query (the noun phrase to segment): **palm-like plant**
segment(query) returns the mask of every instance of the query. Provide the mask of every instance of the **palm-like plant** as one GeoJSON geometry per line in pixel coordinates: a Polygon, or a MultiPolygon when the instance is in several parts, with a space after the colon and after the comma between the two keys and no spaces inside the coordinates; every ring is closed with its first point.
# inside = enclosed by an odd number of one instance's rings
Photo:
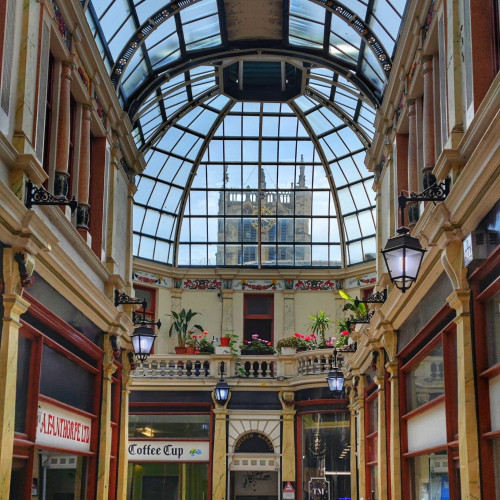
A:
{"type": "Polygon", "coordinates": [[[311,332],[320,338],[320,345],[325,345],[325,334],[327,330],[331,327],[332,320],[324,311],[320,311],[315,315],[308,315],[308,317],[311,321],[310,326],[311,332]]]}
{"type": "MultiPolygon", "coordinates": [[[[188,338],[188,332],[191,330],[188,330],[189,325],[193,317],[199,313],[194,312],[190,309],[187,311],[183,308],[179,313],[172,310],[171,313],[173,320],[169,330],[169,337],[175,332],[177,335],[178,341],[178,347],[185,347],[186,342],[188,338]]],[[[197,324],[192,327],[202,332],[204,331],[203,327],[197,324]]]]}

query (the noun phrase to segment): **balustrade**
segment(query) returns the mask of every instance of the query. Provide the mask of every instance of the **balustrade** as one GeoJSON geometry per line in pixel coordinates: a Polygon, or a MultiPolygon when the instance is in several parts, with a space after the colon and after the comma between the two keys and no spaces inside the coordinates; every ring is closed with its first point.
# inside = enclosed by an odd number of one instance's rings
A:
{"type": "MultiPolygon", "coordinates": [[[[220,375],[219,371],[220,363],[224,360],[226,378],[271,379],[278,378],[285,375],[289,378],[313,375],[326,375],[331,369],[333,361],[333,354],[331,349],[322,349],[318,350],[298,352],[292,356],[266,355],[249,355],[241,356],[239,365],[235,357],[228,355],[152,355],[145,361],[137,364],[137,368],[133,373],[133,377],[142,378],[186,379],[205,378],[217,379],[220,375]],[[241,372],[246,372],[246,376],[241,372]]],[[[343,361],[342,357],[338,356],[337,361],[341,367],[343,361]]]]}

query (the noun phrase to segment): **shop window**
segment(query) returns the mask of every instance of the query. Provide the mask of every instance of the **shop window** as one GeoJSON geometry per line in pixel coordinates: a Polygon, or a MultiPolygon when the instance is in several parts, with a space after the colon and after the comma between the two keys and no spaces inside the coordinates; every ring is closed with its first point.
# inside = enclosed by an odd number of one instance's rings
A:
{"type": "Polygon", "coordinates": [[[21,334],[19,336],[18,347],[17,370],[16,397],[15,422],[15,431],[23,433],[26,432],[26,417],[28,405],[28,394],[30,378],[31,352],[32,341],[21,334]]]}
{"type": "Polygon", "coordinates": [[[407,372],[406,377],[407,411],[411,411],[435,399],[444,394],[444,366],[443,349],[442,342],[434,348],[412,368],[407,372]]]}
{"type": "Polygon", "coordinates": [[[44,395],[72,406],[94,414],[94,393],[95,375],[78,364],[61,353],[43,344],[42,356],[40,386],[40,394],[44,395]]]}
{"type": "Polygon", "coordinates": [[[488,368],[500,363],[500,294],[498,294],[488,301],[486,305],[486,331],[488,350],[487,348],[488,356],[488,368]]]}
{"type": "Polygon", "coordinates": [[[209,439],[210,417],[208,414],[164,414],[160,415],[148,414],[131,414],[129,417],[129,438],[176,438],[209,439]]]}
{"type": "Polygon", "coordinates": [[[450,480],[448,470],[448,455],[446,451],[442,451],[435,453],[427,454],[414,457],[410,460],[410,496],[411,500],[433,500],[454,498],[450,493],[450,480]]]}
{"type": "Polygon", "coordinates": [[[193,499],[208,499],[208,476],[209,470],[208,463],[164,463],[129,463],[128,470],[127,499],[132,500],[140,499],[145,500],[176,500],[180,498],[193,499]]]}
{"type": "MultiPolygon", "coordinates": [[[[155,320],[156,314],[156,290],[148,288],[135,285],[134,288],[135,293],[135,297],[141,300],[146,300],[146,320],[155,320]]],[[[142,309],[138,309],[138,311],[142,312],[142,309]]]]}
{"type": "Polygon", "coordinates": [[[301,415],[300,420],[301,427],[300,446],[299,452],[302,459],[298,461],[302,468],[300,472],[300,489],[303,495],[298,497],[306,499],[311,498],[309,492],[316,478],[323,479],[323,484],[330,492],[328,500],[336,498],[350,498],[350,483],[351,479],[350,456],[351,445],[350,440],[350,416],[348,411],[337,411],[325,413],[310,413],[301,415]]]}
{"type": "Polygon", "coordinates": [[[38,478],[36,481],[36,488],[39,492],[39,497],[45,500],[68,500],[78,498],[83,499],[87,497],[88,467],[88,458],[83,456],[42,450],[39,454],[38,461],[38,478]]]}
{"type": "Polygon", "coordinates": [[[244,297],[244,340],[248,341],[252,340],[252,335],[258,334],[259,338],[273,343],[274,304],[274,296],[267,294],[246,294],[244,297]]]}

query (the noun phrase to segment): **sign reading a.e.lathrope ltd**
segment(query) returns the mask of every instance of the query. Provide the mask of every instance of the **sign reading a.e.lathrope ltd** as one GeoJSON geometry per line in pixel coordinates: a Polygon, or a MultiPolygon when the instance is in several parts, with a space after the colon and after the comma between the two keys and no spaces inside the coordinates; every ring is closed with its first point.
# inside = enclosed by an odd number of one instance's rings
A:
{"type": "Polygon", "coordinates": [[[129,440],[128,455],[130,462],[150,461],[173,462],[209,461],[209,441],[189,441],[157,440],[129,440]]]}

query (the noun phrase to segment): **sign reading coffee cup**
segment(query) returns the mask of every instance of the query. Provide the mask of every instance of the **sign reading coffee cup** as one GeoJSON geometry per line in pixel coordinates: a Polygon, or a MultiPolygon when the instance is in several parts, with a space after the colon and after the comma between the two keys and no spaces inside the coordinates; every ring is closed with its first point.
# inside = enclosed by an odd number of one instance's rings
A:
{"type": "Polygon", "coordinates": [[[153,461],[164,462],[192,462],[209,461],[209,441],[190,441],[158,440],[129,440],[128,451],[128,458],[130,462],[149,462],[153,461]]]}
{"type": "Polygon", "coordinates": [[[91,419],[75,412],[44,402],[39,401],[38,406],[38,416],[36,436],[36,444],[45,445],[72,451],[82,451],[86,452],[90,451],[91,425],[91,419]]]}

